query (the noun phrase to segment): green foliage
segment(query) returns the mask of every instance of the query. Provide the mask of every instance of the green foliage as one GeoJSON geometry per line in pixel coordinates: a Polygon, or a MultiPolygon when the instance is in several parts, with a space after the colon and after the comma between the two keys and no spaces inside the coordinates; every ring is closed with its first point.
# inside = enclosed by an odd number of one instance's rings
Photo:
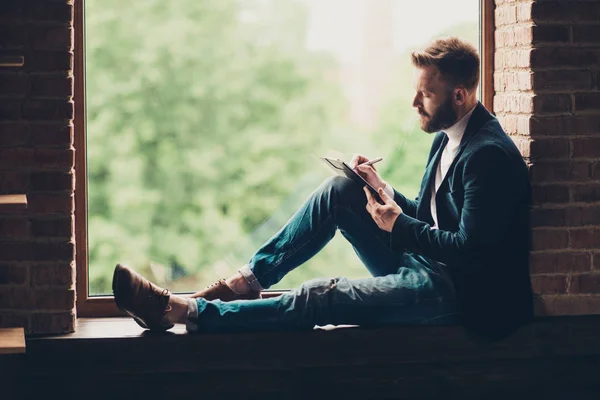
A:
{"type": "MultiPolygon", "coordinates": [[[[401,82],[400,96],[391,100],[373,137],[344,121],[349,109],[336,83],[326,77],[338,68],[332,56],[304,51],[307,10],[294,0],[270,2],[260,1],[210,0],[121,2],[116,0],[86,1],[86,63],[89,202],[88,207],[89,228],[90,293],[109,293],[112,269],[117,262],[126,262],[170,289],[193,291],[217,278],[231,273],[248,260],[256,248],[277,231],[327,174],[310,155],[320,155],[332,147],[349,154],[366,150],[387,156],[383,175],[399,189],[416,192],[429,144],[428,138],[418,129],[407,99],[411,83],[401,82]]],[[[366,276],[366,271],[343,238],[336,238],[326,250],[284,279],[277,287],[291,287],[318,275],[366,276]]],[[[399,73],[403,81],[410,73],[408,68],[399,73]]]]}

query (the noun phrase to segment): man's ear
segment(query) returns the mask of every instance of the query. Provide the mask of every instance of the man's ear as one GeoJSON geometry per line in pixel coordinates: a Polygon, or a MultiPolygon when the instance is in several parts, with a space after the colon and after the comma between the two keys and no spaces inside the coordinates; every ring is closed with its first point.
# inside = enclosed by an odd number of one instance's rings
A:
{"type": "Polygon", "coordinates": [[[455,103],[459,106],[461,106],[466,102],[467,96],[466,88],[458,86],[460,87],[455,88],[453,94],[455,103]]]}

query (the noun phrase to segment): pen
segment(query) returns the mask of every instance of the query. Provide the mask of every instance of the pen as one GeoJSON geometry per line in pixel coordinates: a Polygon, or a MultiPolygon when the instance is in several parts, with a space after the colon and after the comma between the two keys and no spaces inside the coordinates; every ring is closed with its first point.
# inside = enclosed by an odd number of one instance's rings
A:
{"type": "Polygon", "coordinates": [[[374,164],[383,160],[382,156],[374,159],[359,165],[369,166],[374,164]]]}

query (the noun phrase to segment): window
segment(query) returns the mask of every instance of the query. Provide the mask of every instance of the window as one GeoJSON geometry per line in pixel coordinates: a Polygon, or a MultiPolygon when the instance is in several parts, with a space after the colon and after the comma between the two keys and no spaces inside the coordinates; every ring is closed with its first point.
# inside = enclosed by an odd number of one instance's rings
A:
{"type": "MultiPolygon", "coordinates": [[[[177,292],[193,292],[241,267],[259,245],[274,233],[329,173],[313,156],[327,154],[348,158],[355,152],[386,158],[378,169],[395,188],[410,196],[416,195],[432,137],[421,132],[410,104],[413,93],[409,51],[440,35],[458,35],[480,45],[482,56],[482,100],[491,109],[491,66],[493,1],[479,0],[405,2],[400,0],[241,0],[123,3],[117,0],[87,0],[84,36],[84,0],[76,2],[75,85],[77,161],[76,222],[79,316],[115,314],[110,287],[114,264],[125,261],[161,285],[177,292]]],[[[322,253],[284,278],[274,289],[290,288],[312,277],[334,274],[360,278],[368,273],[340,234],[322,253]]]]}

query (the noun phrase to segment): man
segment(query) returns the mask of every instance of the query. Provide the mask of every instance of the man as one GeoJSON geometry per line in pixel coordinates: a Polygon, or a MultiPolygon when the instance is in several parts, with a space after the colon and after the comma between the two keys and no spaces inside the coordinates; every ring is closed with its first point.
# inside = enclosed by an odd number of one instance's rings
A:
{"type": "Polygon", "coordinates": [[[526,165],[511,139],[504,133],[497,120],[477,101],[476,94],[479,78],[479,56],[473,46],[456,38],[435,41],[423,51],[412,53],[416,92],[413,103],[419,114],[421,128],[428,133],[436,132],[418,197],[413,201],[394,190],[381,178],[374,166],[361,165],[369,160],[363,156],[355,156],[350,164],[379,192],[384,204],[378,203],[370,193],[345,177],[334,177],[324,182],[284,226],[231,278],[217,282],[189,298],[173,295],[146,280],[126,266],[117,265],[112,281],[116,304],[134,317],[141,326],[160,330],[168,329],[176,323],[186,323],[188,330],[206,332],[298,329],[310,329],[317,325],[354,324],[364,326],[402,324],[449,324],[461,322],[473,331],[491,338],[504,337],[532,318],[532,295],[528,267],[530,190],[526,165]],[[344,278],[314,279],[279,297],[260,299],[260,291],[280,281],[283,276],[318,253],[338,230],[350,243],[373,277],[356,280],[344,278]]]}

